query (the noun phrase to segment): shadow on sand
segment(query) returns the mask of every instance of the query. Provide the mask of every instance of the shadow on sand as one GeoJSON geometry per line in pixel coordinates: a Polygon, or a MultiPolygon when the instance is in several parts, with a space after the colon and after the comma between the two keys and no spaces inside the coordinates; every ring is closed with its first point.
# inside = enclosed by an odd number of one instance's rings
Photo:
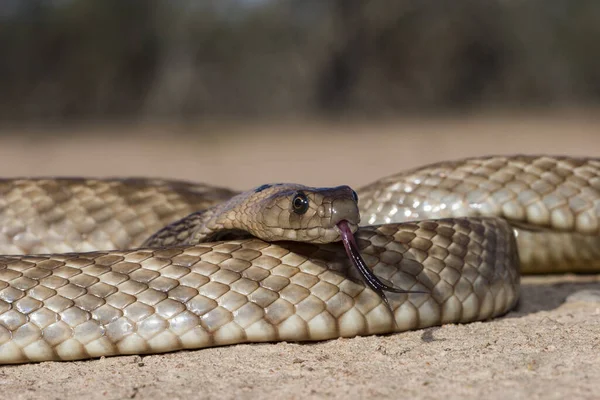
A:
{"type": "Polygon", "coordinates": [[[573,275],[545,276],[523,277],[521,285],[521,296],[517,307],[506,316],[509,317],[517,317],[541,311],[547,311],[555,309],[562,305],[569,296],[577,292],[585,290],[596,290],[600,289],[600,275],[573,275]]]}

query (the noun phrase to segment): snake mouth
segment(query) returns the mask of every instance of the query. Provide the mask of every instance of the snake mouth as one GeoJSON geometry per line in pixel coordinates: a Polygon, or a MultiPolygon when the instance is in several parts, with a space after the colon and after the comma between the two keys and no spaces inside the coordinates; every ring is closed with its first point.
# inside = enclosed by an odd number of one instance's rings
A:
{"type": "Polygon", "coordinates": [[[406,294],[413,293],[419,293],[428,294],[428,292],[416,291],[408,291],[390,286],[387,285],[380,281],[370,268],[367,265],[361,255],[349,222],[345,220],[342,220],[335,225],[339,231],[347,254],[353,265],[357,268],[364,280],[367,286],[374,291],[383,299],[386,304],[390,307],[388,300],[384,292],[389,292],[406,294]]]}

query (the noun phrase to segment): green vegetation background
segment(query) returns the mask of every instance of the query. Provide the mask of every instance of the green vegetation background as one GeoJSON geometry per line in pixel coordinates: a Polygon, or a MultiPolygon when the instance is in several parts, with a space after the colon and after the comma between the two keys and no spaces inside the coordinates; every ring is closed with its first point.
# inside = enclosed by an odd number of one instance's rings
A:
{"type": "Polygon", "coordinates": [[[417,113],[471,112],[484,109],[592,106],[600,101],[600,2],[592,0],[487,0],[424,0],[302,0],[260,1],[205,0],[197,1],[121,0],[8,0],[0,9],[0,119],[5,122],[36,121],[168,120],[175,121],[209,118],[264,118],[411,115],[417,113]]]}

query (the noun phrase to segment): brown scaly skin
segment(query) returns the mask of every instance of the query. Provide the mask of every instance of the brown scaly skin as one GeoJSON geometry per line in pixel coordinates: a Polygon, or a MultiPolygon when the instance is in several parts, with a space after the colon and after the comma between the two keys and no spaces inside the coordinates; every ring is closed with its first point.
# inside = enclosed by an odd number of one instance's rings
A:
{"type": "Polygon", "coordinates": [[[360,200],[359,206],[363,225],[369,225],[416,220],[455,217],[498,217],[508,220],[515,229],[523,273],[592,272],[600,270],[600,159],[583,157],[518,155],[478,157],[454,161],[446,161],[413,169],[383,178],[357,190],[360,200]]]}
{"type": "MultiPolygon", "coordinates": [[[[404,290],[424,290],[431,294],[389,294],[390,309],[377,294],[363,285],[339,244],[269,243],[256,238],[161,248],[82,253],[0,257],[0,363],[81,359],[108,355],[152,353],[236,343],[284,340],[315,340],[408,330],[442,324],[485,320],[509,311],[518,300],[519,254],[527,265],[574,270],[598,271],[598,221],[599,217],[599,159],[543,156],[495,156],[440,163],[383,179],[358,191],[363,224],[381,223],[385,225],[361,227],[356,233],[358,247],[368,265],[377,276],[404,290]],[[470,217],[393,223],[396,217],[411,219],[457,217],[466,213],[470,217]]],[[[148,181],[32,179],[0,182],[0,253],[80,251],[133,245],[153,232],[147,230],[165,217],[168,223],[218,203],[212,191],[201,185],[148,181]],[[188,200],[188,193],[201,204],[208,195],[210,205],[196,207],[188,200]]],[[[220,191],[216,197],[230,198],[231,192],[220,191]]]]}
{"type": "Polygon", "coordinates": [[[17,178],[13,179],[0,179],[0,254],[31,254],[76,252],[133,248],[138,247],[150,235],[168,224],[199,210],[208,208],[227,200],[234,195],[233,191],[201,184],[169,180],[140,178],[124,179],[63,178],[17,178]]]}
{"type": "Polygon", "coordinates": [[[365,260],[377,275],[406,290],[428,290],[432,295],[389,293],[389,308],[378,294],[364,286],[339,243],[317,244],[294,242],[269,243],[258,239],[235,240],[179,247],[39,256],[0,256],[0,364],[52,360],[72,360],[123,354],[144,354],[249,342],[325,340],[340,337],[398,332],[441,324],[484,320],[506,313],[517,301],[519,277],[514,240],[509,226],[504,220],[471,218],[367,227],[358,231],[357,242],[365,260]]]}

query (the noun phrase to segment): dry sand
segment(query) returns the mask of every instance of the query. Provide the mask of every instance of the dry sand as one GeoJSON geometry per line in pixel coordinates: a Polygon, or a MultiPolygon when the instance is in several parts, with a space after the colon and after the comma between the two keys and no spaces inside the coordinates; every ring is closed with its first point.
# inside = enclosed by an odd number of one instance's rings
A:
{"type": "MultiPolygon", "coordinates": [[[[525,277],[519,307],[504,318],[486,322],[438,327],[395,335],[363,337],[306,344],[285,343],[241,345],[159,355],[117,357],[81,362],[47,363],[0,367],[0,389],[5,399],[62,398],[108,399],[191,398],[491,398],[519,399],[600,398],[600,276],[594,276],[525,277]]],[[[73,128],[62,134],[54,128],[41,137],[39,132],[15,130],[0,139],[0,165],[4,176],[43,175],[131,176],[160,176],[208,182],[241,189],[261,183],[276,181],[297,181],[315,185],[349,184],[358,186],[377,178],[409,167],[444,159],[480,154],[545,153],[598,156],[600,148],[600,118],[588,113],[530,118],[467,118],[452,120],[390,122],[375,124],[359,123],[338,125],[308,124],[256,126],[206,124],[185,128],[164,127],[94,128],[95,135],[81,135],[73,128]]]]}

